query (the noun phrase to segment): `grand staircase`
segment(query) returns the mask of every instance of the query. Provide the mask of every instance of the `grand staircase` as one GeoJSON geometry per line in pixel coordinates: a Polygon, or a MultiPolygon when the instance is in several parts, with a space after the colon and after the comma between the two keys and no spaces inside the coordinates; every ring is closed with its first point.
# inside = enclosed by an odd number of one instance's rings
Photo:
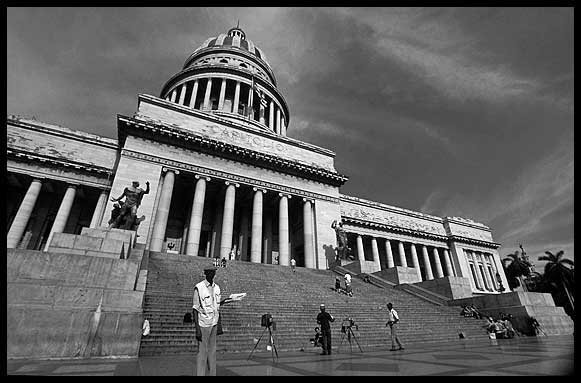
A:
{"type": "MultiPolygon", "coordinates": [[[[390,346],[389,328],[385,327],[387,319],[386,302],[392,302],[401,319],[397,334],[404,345],[419,342],[440,342],[457,340],[459,331],[465,332],[467,339],[486,339],[487,335],[483,327],[487,321],[459,316],[459,308],[433,304],[403,291],[391,288],[381,288],[354,278],[352,284],[355,296],[351,297],[332,291],[336,274],[329,270],[298,268],[294,274],[289,267],[229,260],[227,268],[218,268],[215,280],[221,287],[223,299],[232,293],[248,293],[244,299],[223,306],[220,311],[225,334],[218,336],[217,345],[218,352],[250,352],[265,328],[260,326],[261,314],[271,313],[277,326],[274,332],[275,344],[278,351],[298,351],[302,348],[313,350],[308,338],[313,337],[320,304],[325,303],[328,312],[337,319],[332,323],[333,347],[336,351],[342,339],[341,329],[343,319],[352,317],[359,328],[355,333],[363,350],[373,347],[390,346]]],[[[203,268],[212,265],[212,259],[182,255],[151,253],[144,302],[144,318],[149,320],[151,333],[141,338],[140,355],[160,355],[197,352],[197,345],[193,323],[183,323],[184,314],[191,311],[194,285],[203,279],[203,268]]],[[[268,330],[255,352],[266,351],[268,330]]],[[[349,352],[349,345],[346,338],[339,352],[349,352]]],[[[353,342],[354,351],[359,351],[353,342]]]]}

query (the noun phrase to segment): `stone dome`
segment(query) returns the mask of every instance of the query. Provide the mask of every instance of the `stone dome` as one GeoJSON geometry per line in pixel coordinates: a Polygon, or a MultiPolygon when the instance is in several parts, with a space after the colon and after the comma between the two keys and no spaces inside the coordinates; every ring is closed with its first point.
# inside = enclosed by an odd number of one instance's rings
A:
{"type": "Polygon", "coordinates": [[[202,49],[210,47],[225,47],[247,51],[265,62],[270,69],[270,66],[263,51],[254,44],[251,40],[247,39],[244,32],[238,27],[233,27],[225,34],[219,34],[218,36],[209,38],[199,47],[193,52],[194,54],[202,49]]]}

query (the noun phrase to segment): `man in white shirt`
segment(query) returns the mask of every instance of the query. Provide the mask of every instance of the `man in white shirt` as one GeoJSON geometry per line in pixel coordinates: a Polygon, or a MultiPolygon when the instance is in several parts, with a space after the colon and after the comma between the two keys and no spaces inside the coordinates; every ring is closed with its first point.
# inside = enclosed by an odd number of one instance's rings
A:
{"type": "Polygon", "coordinates": [[[195,285],[193,301],[193,314],[196,331],[196,338],[198,342],[197,367],[197,376],[204,376],[208,368],[210,376],[216,376],[216,339],[219,316],[219,309],[220,305],[233,301],[229,298],[220,301],[221,293],[219,285],[213,282],[216,271],[216,267],[209,267],[204,269],[205,279],[195,285]]]}
{"type": "Polygon", "coordinates": [[[296,264],[296,262],[294,258],[293,259],[292,257],[290,262],[292,271],[295,272],[296,264]]]}
{"type": "Polygon", "coordinates": [[[394,310],[391,302],[387,304],[388,314],[388,321],[385,326],[390,326],[391,332],[391,343],[392,343],[390,351],[402,350],[404,349],[397,336],[396,325],[399,321],[399,317],[396,310],[394,310]],[[396,343],[398,344],[399,348],[395,347],[396,343]]]}

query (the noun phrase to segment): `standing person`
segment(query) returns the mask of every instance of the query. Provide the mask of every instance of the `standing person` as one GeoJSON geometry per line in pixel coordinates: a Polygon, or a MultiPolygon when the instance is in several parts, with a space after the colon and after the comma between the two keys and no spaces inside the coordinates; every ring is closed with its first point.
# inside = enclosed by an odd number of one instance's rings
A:
{"type": "Polygon", "coordinates": [[[390,351],[404,350],[404,348],[398,339],[396,329],[396,325],[399,321],[399,317],[396,310],[393,307],[391,302],[387,304],[388,314],[388,321],[385,326],[390,326],[391,332],[391,347],[390,351]],[[399,346],[398,350],[395,347],[396,341],[399,346]]]}
{"type": "Polygon", "coordinates": [[[294,258],[293,259],[292,257],[290,262],[292,271],[295,272],[296,270],[296,262],[294,258]]]}
{"type": "Polygon", "coordinates": [[[216,376],[216,338],[218,326],[219,314],[219,306],[233,301],[229,298],[220,301],[221,295],[221,291],[219,285],[213,282],[216,272],[216,267],[209,267],[204,269],[205,279],[195,285],[193,301],[193,314],[196,333],[196,338],[198,342],[197,367],[197,376],[205,376],[208,368],[210,376],[216,376]]]}
{"type": "Polygon", "coordinates": [[[317,317],[317,322],[321,327],[322,343],[323,351],[320,355],[331,355],[331,331],[330,322],[334,322],[335,318],[331,315],[325,311],[325,305],[321,303],[320,308],[320,312],[317,317]]]}

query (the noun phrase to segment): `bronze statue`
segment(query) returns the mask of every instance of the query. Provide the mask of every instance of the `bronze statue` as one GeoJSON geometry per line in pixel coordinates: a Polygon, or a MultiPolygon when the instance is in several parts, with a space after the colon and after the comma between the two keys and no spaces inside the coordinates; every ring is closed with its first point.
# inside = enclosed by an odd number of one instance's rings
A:
{"type": "Polygon", "coordinates": [[[337,241],[339,246],[336,249],[337,253],[336,256],[336,260],[345,259],[355,259],[352,255],[348,254],[349,250],[352,250],[348,246],[348,242],[347,235],[345,231],[342,226],[342,222],[338,222],[335,219],[331,225],[331,228],[335,230],[337,241]]]}
{"type": "Polygon", "coordinates": [[[133,181],[131,186],[125,188],[121,196],[117,198],[111,198],[111,202],[117,202],[114,206],[109,223],[109,227],[136,231],[140,223],[145,220],[145,216],[143,215],[137,219],[137,210],[144,195],[149,193],[150,189],[149,181],[146,181],[146,189],[139,188],[139,181],[133,181]],[[125,197],[125,201],[119,201],[124,197],[125,197]]]}

